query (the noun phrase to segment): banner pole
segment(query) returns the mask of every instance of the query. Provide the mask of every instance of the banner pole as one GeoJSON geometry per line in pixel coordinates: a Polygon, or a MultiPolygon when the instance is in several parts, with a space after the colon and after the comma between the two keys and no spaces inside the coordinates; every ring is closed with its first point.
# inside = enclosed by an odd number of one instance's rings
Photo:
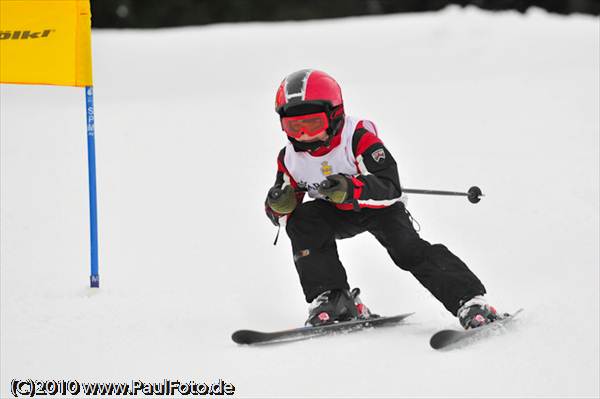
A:
{"type": "Polygon", "coordinates": [[[94,113],[93,90],[93,86],[85,86],[86,100],[87,139],[88,151],[88,167],[89,189],[90,219],[91,261],[90,287],[95,288],[99,288],[98,257],[98,239],[97,216],[96,181],[95,143],[95,122],[94,113]]]}

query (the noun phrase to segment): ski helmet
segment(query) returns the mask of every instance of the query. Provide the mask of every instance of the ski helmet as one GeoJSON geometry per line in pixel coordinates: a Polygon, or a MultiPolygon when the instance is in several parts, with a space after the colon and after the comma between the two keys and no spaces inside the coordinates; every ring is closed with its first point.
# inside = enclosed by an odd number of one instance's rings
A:
{"type": "Polygon", "coordinates": [[[300,149],[311,149],[317,145],[328,145],[330,140],[338,131],[344,118],[343,100],[339,84],[329,75],[321,71],[309,69],[303,69],[286,76],[280,84],[276,94],[275,109],[281,118],[324,112],[327,116],[328,122],[327,133],[329,137],[325,143],[314,144],[301,143],[288,135],[289,140],[300,149]]]}

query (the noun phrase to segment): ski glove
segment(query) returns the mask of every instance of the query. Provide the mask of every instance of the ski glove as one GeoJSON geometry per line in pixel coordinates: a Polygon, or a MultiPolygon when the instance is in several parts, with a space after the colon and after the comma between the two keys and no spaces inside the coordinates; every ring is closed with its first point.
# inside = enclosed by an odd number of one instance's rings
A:
{"type": "Polygon", "coordinates": [[[324,196],[330,201],[334,203],[339,204],[350,201],[353,197],[354,186],[349,178],[340,174],[334,174],[336,175],[327,176],[327,180],[322,181],[317,191],[324,196]]]}
{"type": "Polygon", "coordinates": [[[267,196],[267,203],[270,208],[274,211],[282,215],[290,214],[295,208],[297,204],[297,198],[293,188],[289,184],[282,189],[281,187],[275,186],[270,189],[267,196]]]}

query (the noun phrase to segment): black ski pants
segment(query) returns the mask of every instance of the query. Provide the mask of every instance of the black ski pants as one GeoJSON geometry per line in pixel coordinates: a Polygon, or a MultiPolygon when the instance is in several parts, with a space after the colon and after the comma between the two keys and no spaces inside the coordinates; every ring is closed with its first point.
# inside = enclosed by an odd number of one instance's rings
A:
{"type": "Polygon", "coordinates": [[[359,212],[339,210],[329,202],[322,200],[316,200],[299,204],[287,222],[286,230],[292,244],[295,264],[307,302],[311,301],[326,290],[342,288],[349,289],[346,272],[338,257],[336,239],[348,238],[366,231],[370,232],[386,249],[397,266],[412,273],[420,283],[434,295],[452,314],[456,315],[461,301],[486,292],[484,286],[462,261],[441,244],[432,244],[420,238],[413,226],[403,203],[399,202],[387,208],[375,209],[363,208],[359,212]]]}

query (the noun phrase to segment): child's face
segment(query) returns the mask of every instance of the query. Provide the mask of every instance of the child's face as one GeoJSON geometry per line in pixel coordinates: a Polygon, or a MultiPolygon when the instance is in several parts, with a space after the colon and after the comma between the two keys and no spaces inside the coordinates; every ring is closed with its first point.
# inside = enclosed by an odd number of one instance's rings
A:
{"type": "Polygon", "coordinates": [[[311,142],[322,141],[326,141],[328,136],[326,131],[324,131],[319,134],[315,136],[308,136],[307,134],[303,134],[299,137],[294,140],[296,140],[302,142],[311,142]]]}

